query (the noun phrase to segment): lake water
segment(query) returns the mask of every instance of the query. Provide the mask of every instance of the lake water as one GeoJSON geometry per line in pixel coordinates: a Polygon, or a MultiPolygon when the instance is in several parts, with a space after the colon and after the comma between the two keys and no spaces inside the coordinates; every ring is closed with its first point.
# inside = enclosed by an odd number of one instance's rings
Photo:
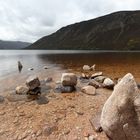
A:
{"type": "Polygon", "coordinates": [[[1,50],[0,53],[0,79],[4,79],[11,76],[16,75],[17,77],[16,81],[20,75],[18,73],[17,65],[17,61],[21,61],[23,65],[22,75],[30,74],[30,73],[27,68],[34,68],[34,73],[43,71],[43,66],[47,66],[52,74],[54,69],[55,74],[61,70],[67,70],[78,73],[78,72],[82,72],[82,66],[86,64],[91,66],[96,63],[96,71],[101,71],[112,78],[121,77],[127,73],[130,72],[134,75],[137,81],[140,81],[140,52],[109,52],[101,51],[103,52],[95,51],[56,51],[40,50],[42,51],[34,50],[1,50]]]}
{"type": "Polygon", "coordinates": [[[25,71],[29,68],[33,68],[32,67],[36,70],[38,70],[44,66],[55,67],[55,66],[59,66],[63,68],[70,69],[77,71],[81,70],[81,67],[86,64],[91,66],[95,63],[97,65],[97,69],[108,72],[111,70],[111,75],[113,71],[113,74],[118,73],[131,72],[137,75],[139,73],[140,67],[140,52],[109,52],[101,51],[103,52],[93,51],[56,51],[40,50],[42,51],[34,50],[1,50],[0,53],[0,77],[7,76],[18,72],[17,65],[17,61],[21,61],[23,65],[24,66],[23,71],[25,71]]]}

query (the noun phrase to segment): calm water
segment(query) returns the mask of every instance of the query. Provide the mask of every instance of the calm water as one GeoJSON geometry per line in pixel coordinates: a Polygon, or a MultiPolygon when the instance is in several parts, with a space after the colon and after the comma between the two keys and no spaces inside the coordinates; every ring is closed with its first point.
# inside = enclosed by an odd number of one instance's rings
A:
{"type": "Polygon", "coordinates": [[[46,65],[50,68],[60,67],[63,69],[68,69],[72,71],[78,72],[82,71],[82,67],[84,64],[91,65],[95,64],[97,65],[96,69],[98,70],[96,71],[102,71],[108,75],[110,75],[113,77],[118,77],[122,76],[128,72],[129,72],[133,73],[138,80],[140,79],[140,73],[139,75],[140,69],[140,52],[108,52],[102,51],[104,52],[92,51],[46,51],[48,50],[41,51],[37,51],[37,50],[33,51],[27,50],[28,51],[22,50],[1,50],[0,53],[0,78],[5,78],[5,77],[10,75],[17,74],[18,73],[17,68],[17,61],[21,61],[24,67],[22,72],[24,73],[28,72],[28,68],[32,68],[32,67],[37,71],[41,69],[42,69],[42,67],[46,65]]]}

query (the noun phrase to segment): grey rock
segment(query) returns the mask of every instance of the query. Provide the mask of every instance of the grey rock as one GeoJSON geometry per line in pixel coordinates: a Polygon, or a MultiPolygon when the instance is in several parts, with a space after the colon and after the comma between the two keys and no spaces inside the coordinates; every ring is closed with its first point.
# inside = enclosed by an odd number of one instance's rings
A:
{"type": "Polygon", "coordinates": [[[109,78],[106,78],[103,83],[104,87],[107,88],[112,89],[113,88],[115,84],[114,81],[109,78]]]}
{"type": "Polygon", "coordinates": [[[88,79],[80,79],[80,82],[83,83],[89,83],[90,80],[88,79]]]}
{"type": "Polygon", "coordinates": [[[108,137],[112,140],[139,140],[140,138],[140,93],[138,89],[137,85],[134,78],[132,74],[128,73],[130,74],[125,75],[121,80],[114,88],[114,90],[112,94],[106,102],[103,108],[101,118],[101,125],[104,131],[108,137]]]}
{"type": "Polygon", "coordinates": [[[61,78],[61,82],[63,86],[75,86],[77,83],[77,76],[73,73],[63,73],[61,78]]]}
{"type": "Polygon", "coordinates": [[[89,85],[84,87],[81,89],[82,92],[88,95],[95,95],[96,94],[96,90],[95,87],[89,85]]]}
{"type": "Polygon", "coordinates": [[[41,88],[39,87],[36,88],[28,91],[29,96],[30,95],[36,95],[41,94],[41,88]]]}
{"type": "Polygon", "coordinates": [[[45,77],[45,82],[47,82],[48,83],[53,81],[52,77],[47,77],[46,79],[45,77]]]}
{"type": "Polygon", "coordinates": [[[73,93],[71,92],[75,91],[75,87],[73,86],[67,86],[57,85],[55,88],[54,92],[59,93],[73,93]]]}
{"type": "Polygon", "coordinates": [[[95,77],[94,80],[100,83],[104,83],[103,82],[106,77],[104,76],[97,76],[99,77],[95,77]]]}
{"type": "Polygon", "coordinates": [[[40,82],[38,77],[36,75],[32,75],[34,76],[30,76],[26,81],[26,84],[29,89],[32,90],[40,86],[40,82]]]}
{"type": "Polygon", "coordinates": [[[91,78],[94,79],[95,77],[102,76],[104,74],[101,72],[97,72],[93,74],[92,74],[91,78]]]}
{"type": "Polygon", "coordinates": [[[4,97],[2,96],[0,96],[0,103],[3,103],[4,101],[4,97]]]}
{"type": "Polygon", "coordinates": [[[22,63],[19,61],[18,62],[18,68],[19,72],[21,72],[23,67],[22,63]]]}
{"type": "Polygon", "coordinates": [[[56,125],[52,124],[48,124],[44,127],[43,132],[43,134],[46,136],[48,136],[52,134],[54,132],[58,130],[58,127],[56,125]]]}
{"type": "Polygon", "coordinates": [[[94,86],[92,87],[99,88],[103,86],[98,82],[93,79],[89,81],[91,82],[88,83],[88,85],[94,86]]]}
{"type": "Polygon", "coordinates": [[[37,102],[39,105],[46,104],[49,102],[48,98],[47,98],[44,96],[39,96],[36,101],[37,101],[37,102]]]}

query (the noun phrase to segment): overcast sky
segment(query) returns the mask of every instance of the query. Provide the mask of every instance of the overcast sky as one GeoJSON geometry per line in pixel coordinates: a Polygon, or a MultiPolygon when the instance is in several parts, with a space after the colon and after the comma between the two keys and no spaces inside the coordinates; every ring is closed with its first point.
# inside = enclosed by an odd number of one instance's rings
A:
{"type": "Polygon", "coordinates": [[[123,10],[139,10],[140,4],[140,0],[0,0],[0,39],[5,40],[17,40],[24,41],[33,42],[44,36],[45,36],[54,32],[63,26],[84,20],[90,19],[107,14],[113,12],[123,10]]]}

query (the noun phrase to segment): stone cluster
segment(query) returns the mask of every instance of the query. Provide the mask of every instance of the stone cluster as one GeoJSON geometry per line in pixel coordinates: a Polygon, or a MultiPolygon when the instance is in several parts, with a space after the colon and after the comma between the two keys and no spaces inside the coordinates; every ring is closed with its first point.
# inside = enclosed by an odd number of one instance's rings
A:
{"type": "Polygon", "coordinates": [[[56,92],[65,93],[70,93],[76,90],[76,87],[75,87],[77,84],[77,76],[73,73],[63,73],[61,79],[61,84],[57,85],[55,89],[56,92]]]}
{"type": "Polygon", "coordinates": [[[20,86],[16,87],[16,93],[19,94],[23,94],[21,95],[25,94],[36,95],[41,93],[40,82],[39,78],[35,75],[31,76],[26,80],[26,85],[24,86],[20,86]]]}

